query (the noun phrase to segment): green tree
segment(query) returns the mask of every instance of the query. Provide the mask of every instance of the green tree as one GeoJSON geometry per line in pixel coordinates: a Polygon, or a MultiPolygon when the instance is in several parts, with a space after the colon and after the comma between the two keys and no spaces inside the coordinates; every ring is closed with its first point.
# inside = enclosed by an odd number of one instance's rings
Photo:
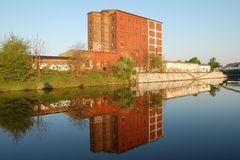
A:
{"type": "Polygon", "coordinates": [[[33,110],[31,102],[29,99],[21,97],[21,98],[15,98],[8,97],[10,98],[0,99],[0,127],[2,128],[10,134],[16,142],[20,139],[32,128],[34,121],[35,120],[31,117],[32,115],[33,110]]]}
{"type": "Polygon", "coordinates": [[[3,41],[2,46],[0,49],[0,79],[5,80],[19,80],[23,81],[29,78],[32,72],[32,59],[30,55],[28,43],[25,41],[12,34],[11,34],[8,39],[4,42],[3,41]]]}
{"type": "Polygon", "coordinates": [[[218,62],[217,61],[215,57],[214,57],[210,59],[208,64],[212,67],[210,68],[216,68],[221,67],[220,63],[218,62]]]}
{"type": "Polygon", "coordinates": [[[196,57],[191,58],[189,61],[186,62],[192,63],[201,64],[201,61],[196,57]]]}
{"type": "Polygon", "coordinates": [[[130,77],[136,73],[134,66],[134,64],[132,60],[129,56],[123,56],[120,60],[116,66],[116,69],[117,75],[123,78],[129,79],[130,77]]]}

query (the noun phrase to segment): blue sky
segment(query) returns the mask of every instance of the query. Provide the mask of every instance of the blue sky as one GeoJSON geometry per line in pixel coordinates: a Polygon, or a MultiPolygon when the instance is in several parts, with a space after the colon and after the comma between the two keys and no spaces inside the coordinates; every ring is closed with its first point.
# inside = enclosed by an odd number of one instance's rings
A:
{"type": "Polygon", "coordinates": [[[153,19],[159,20],[163,22],[163,45],[165,59],[170,60],[185,60],[195,56],[199,57],[201,61],[207,63],[210,58],[214,56],[223,64],[240,61],[240,0],[38,0],[40,1],[32,0],[0,0],[0,39],[3,40],[5,36],[12,32],[24,38],[29,39],[37,35],[42,39],[46,41],[48,49],[47,55],[57,55],[68,49],[72,45],[78,41],[87,42],[87,13],[94,10],[111,9],[118,9],[137,14],[153,19]]]}

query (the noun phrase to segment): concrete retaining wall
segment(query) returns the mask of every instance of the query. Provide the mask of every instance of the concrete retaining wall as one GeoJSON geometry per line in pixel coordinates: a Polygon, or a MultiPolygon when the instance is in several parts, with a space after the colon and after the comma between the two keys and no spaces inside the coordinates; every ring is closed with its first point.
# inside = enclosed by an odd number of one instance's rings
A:
{"type": "Polygon", "coordinates": [[[208,73],[142,73],[138,74],[136,78],[137,82],[137,83],[141,83],[158,82],[175,81],[195,80],[204,79],[224,78],[226,78],[226,74],[225,76],[222,72],[212,72],[208,73]]]}

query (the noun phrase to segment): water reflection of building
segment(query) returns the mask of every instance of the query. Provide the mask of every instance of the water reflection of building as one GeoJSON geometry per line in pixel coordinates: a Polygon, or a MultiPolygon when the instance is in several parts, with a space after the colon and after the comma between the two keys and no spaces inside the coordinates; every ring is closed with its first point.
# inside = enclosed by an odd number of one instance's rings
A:
{"type": "MultiPolygon", "coordinates": [[[[162,98],[158,104],[153,103],[150,95],[143,95],[145,96],[135,97],[135,101],[133,105],[130,109],[126,109],[120,108],[116,111],[112,113],[102,114],[90,118],[91,151],[96,152],[104,151],[105,152],[112,152],[119,153],[124,152],[149,142],[160,138],[163,136],[162,121],[162,98]]],[[[102,111],[99,109],[99,113],[102,111]]]]}

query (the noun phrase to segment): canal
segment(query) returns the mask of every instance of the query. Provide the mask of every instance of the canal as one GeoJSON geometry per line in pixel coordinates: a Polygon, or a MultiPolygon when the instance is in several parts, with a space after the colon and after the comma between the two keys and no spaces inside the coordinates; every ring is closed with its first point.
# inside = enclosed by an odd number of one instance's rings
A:
{"type": "MultiPolygon", "coordinates": [[[[3,160],[42,160],[55,159],[59,160],[74,159],[146,159],[240,159],[240,104],[240,94],[224,88],[222,85],[223,80],[208,80],[203,81],[165,82],[159,83],[141,84],[131,87],[123,87],[117,86],[93,87],[73,89],[65,89],[49,91],[10,92],[6,93],[0,93],[0,159],[3,160]]],[[[237,84],[230,87],[238,89],[237,84]]]]}

